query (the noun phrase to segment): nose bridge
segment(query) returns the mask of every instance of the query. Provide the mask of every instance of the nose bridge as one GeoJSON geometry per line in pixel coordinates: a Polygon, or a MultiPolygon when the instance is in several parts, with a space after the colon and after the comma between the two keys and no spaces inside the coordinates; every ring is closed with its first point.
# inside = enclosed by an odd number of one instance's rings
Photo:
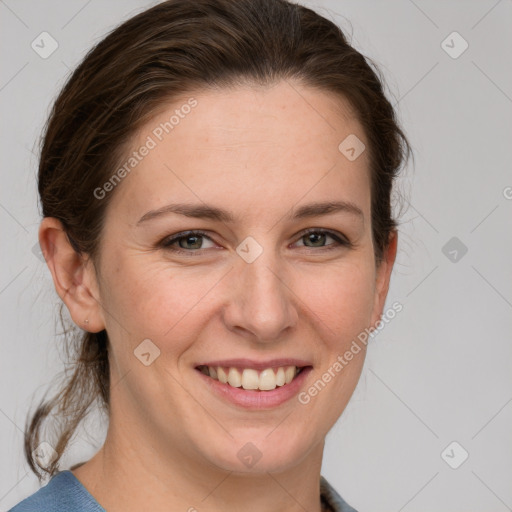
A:
{"type": "Polygon", "coordinates": [[[282,331],[295,324],[297,316],[291,297],[291,292],[286,283],[283,268],[275,251],[269,248],[265,249],[253,239],[246,240],[236,249],[241,258],[236,262],[231,298],[227,311],[226,320],[231,329],[243,329],[251,332],[259,342],[269,342],[279,339],[282,335],[282,331]]]}

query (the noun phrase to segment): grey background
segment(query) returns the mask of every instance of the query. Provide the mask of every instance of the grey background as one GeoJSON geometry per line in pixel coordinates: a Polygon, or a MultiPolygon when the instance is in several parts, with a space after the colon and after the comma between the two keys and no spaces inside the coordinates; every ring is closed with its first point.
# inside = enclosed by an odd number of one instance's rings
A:
{"type": "MultiPolygon", "coordinates": [[[[512,7],[511,0],[428,2],[424,0],[362,1],[317,1],[305,3],[342,26],[357,49],[374,60],[382,70],[416,156],[416,166],[409,165],[399,183],[406,207],[401,218],[399,254],[387,303],[402,302],[403,310],[372,340],[361,379],[350,404],[327,438],[323,474],[348,502],[361,511],[512,511],[512,320],[512,241],[512,177],[511,173],[512,95],[511,37],[512,7]],[[454,30],[470,45],[459,58],[452,58],[441,45],[454,30]],[[457,461],[464,448],[470,457],[456,470],[444,460],[457,461]],[[453,440],[461,445],[444,457],[440,455],[453,440]],[[459,245],[442,248],[455,236],[459,245]],[[468,249],[462,257],[461,243],[468,249]]],[[[38,488],[37,480],[28,469],[21,453],[27,407],[39,400],[55,374],[63,369],[63,357],[55,327],[58,299],[47,267],[32,251],[40,222],[36,190],[37,142],[51,103],[69,73],[88,49],[116,24],[153,3],[131,0],[48,1],[0,0],[0,49],[2,60],[0,83],[2,182],[0,200],[1,247],[0,308],[2,316],[0,432],[0,511],[5,511],[38,488]],[[49,32],[60,47],[45,60],[31,48],[31,43],[43,31],[49,32]]],[[[88,459],[103,442],[103,428],[93,420],[77,437],[64,465],[88,459]]],[[[461,48],[461,40],[447,39],[452,52],[461,48]]]]}

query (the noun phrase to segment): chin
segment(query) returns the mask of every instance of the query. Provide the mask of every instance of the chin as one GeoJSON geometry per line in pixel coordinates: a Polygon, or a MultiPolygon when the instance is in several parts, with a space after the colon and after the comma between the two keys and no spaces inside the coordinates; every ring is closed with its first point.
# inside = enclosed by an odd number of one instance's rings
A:
{"type": "Polygon", "coordinates": [[[256,432],[252,429],[252,433],[240,433],[232,437],[227,437],[223,445],[212,440],[212,445],[217,447],[214,451],[209,450],[209,454],[205,456],[216,467],[232,472],[252,474],[263,473],[278,473],[288,470],[301,462],[317,444],[312,440],[308,443],[306,433],[297,433],[293,435],[287,431],[285,425],[281,425],[275,430],[267,429],[256,432]],[[282,431],[278,432],[281,427],[282,431]]]}

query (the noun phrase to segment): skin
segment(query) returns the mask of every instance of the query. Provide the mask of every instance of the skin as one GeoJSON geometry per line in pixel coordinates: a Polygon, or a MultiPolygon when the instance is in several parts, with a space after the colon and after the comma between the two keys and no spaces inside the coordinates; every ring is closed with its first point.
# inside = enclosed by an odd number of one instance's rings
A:
{"type": "Polygon", "coordinates": [[[58,220],[44,218],[38,234],[56,289],[76,323],[94,333],[106,328],[110,340],[111,412],[106,443],[91,460],[74,469],[74,474],[108,512],[150,510],[172,510],[225,511],[320,511],[319,480],[325,436],[345,409],[359,379],[365,356],[364,347],[306,406],[295,397],[273,410],[250,411],[224,401],[211,393],[193,367],[200,361],[238,357],[261,359],[293,357],[309,360],[313,366],[303,389],[310,387],[350,346],[357,335],[380,320],[396,255],[397,234],[393,233],[382,263],[376,266],[371,228],[368,149],[352,162],[338,151],[339,143],[353,133],[368,146],[364,132],[346,102],[322,91],[283,81],[270,87],[240,86],[231,90],[202,90],[174,101],[138,132],[131,149],[138,149],[154,129],[192,96],[199,102],[113,191],[102,236],[100,261],[81,260],[70,246],[58,220]],[[212,205],[230,210],[236,219],[233,223],[168,214],[137,225],[144,213],[176,202],[212,205]],[[355,203],[362,211],[362,217],[345,212],[295,220],[285,217],[291,210],[315,201],[343,201],[355,203]],[[206,231],[209,237],[173,245],[194,255],[180,255],[158,245],[161,239],[193,228],[206,231]],[[348,238],[353,247],[338,245],[329,235],[315,244],[300,232],[307,228],[328,229],[348,238]],[[134,349],[147,337],[160,349],[160,356],[146,367],[134,355],[134,349]],[[264,250],[254,262],[246,263],[235,250],[248,235],[254,238],[264,250]],[[263,454],[252,468],[245,467],[236,453],[249,441],[263,454]]]}

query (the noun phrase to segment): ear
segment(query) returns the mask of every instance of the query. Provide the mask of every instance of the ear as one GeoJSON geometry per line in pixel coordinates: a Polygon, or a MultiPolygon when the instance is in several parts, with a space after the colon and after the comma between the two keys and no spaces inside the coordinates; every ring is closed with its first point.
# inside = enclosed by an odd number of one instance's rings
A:
{"type": "Polygon", "coordinates": [[[99,289],[92,261],[89,258],[85,259],[73,249],[62,224],[58,219],[51,217],[45,217],[40,224],[39,233],[39,243],[49,269],[51,273],[56,291],[67,307],[74,322],[81,328],[91,332],[98,332],[106,328],[100,300],[99,289]],[[88,319],[88,323],[83,322],[88,319]]]}
{"type": "Polygon", "coordinates": [[[385,250],[382,259],[377,268],[376,277],[374,303],[371,322],[372,328],[380,320],[384,307],[389,288],[390,279],[396,256],[398,239],[398,231],[394,230],[390,233],[388,246],[385,250]]]}

